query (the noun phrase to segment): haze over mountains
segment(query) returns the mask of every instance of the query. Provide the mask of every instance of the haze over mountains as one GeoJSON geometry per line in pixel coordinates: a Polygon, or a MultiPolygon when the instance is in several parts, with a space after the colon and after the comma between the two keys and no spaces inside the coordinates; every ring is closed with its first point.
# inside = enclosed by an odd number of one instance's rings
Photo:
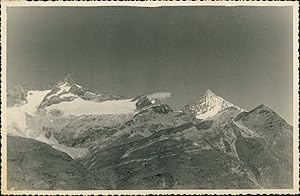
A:
{"type": "Polygon", "coordinates": [[[264,105],[259,105],[249,111],[237,106],[208,90],[194,103],[187,103],[180,111],[176,111],[155,96],[143,95],[136,97],[125,97],[103,93],[92,92],[78,84],[69,75],[49,90],[35,90],[21,85],[8,90],[7,96],[8,140],[8,189],[152,189],[180,189],[269,188],[292,188],[293,159],[292,146],[293,129],[289,124],[271,109],[264,105]]]}

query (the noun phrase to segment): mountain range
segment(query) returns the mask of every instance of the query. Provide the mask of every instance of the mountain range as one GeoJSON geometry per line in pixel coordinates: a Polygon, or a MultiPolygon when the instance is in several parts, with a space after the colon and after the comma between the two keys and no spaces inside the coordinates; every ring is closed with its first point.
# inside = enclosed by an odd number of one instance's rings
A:
{"type": "Polygon", "coordinates": [[[262,104],[249,111],[233,104],[209,90],[205,91],[203,95],[193,103],[186,104],[181,111],[176,111],[162,101],[146,95],[128,98],[122,96],[93,92],[76,83],[68,74],[63,80],[58,82],[48,90],[36,90],[22,85],[7,89],[7,140],[8,190],[83,189],[247,189],[292,188],[293,180],[293,154],[292,150],[293,132],[293,127],[270,108],[262,104]]]}

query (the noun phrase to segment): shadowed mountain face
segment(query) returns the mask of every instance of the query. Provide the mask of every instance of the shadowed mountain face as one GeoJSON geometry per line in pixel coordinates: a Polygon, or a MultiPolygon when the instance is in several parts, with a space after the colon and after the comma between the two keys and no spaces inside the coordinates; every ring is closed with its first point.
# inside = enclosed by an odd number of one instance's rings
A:
{"type": "Polygon", "coordinates": [[[32,139],[18,137],[8,136],[7,146],[8,152],[7,151],[8,159],[8,190],[29,190],[66,189],[70,190],[75,189],[102,189],[101,183],[97,183],[96,177],[77,162],[72,159],[71,157],[64,153],[55,149],[48,145],[32,139]]]}
{"type": "Polygon", "coordinates": [[[250,111],[246,111],[218,96],[209,90],[195,103],[186,105],[182,111],[175,111],[167,105],[144,95],[128,99],[110,95],[103,100],[98,97],[106,94],[89,92],[68,77],[51,89],[47,91],[21,91],[20,95],[10,96],[11,99],[19,99],[23,101],[11,101],[11,103],[19,103],[8,109],[11,115],[9,120],[8,155],[8,189],[15,189],[233,189],[292,188],[293,165],[292,140],[293,136],[292,127],[268,107],[261,105],[250,111]],[[82,95],[71,88],[76,89],[84,89],[82,95]],[[91,99],[86,95],[93,95],[91,99]]]}
{"type": "Polygon", "coordinates": [[[245,153],[243,153],[243,159],[246,164],[257,169],[256,174],[258,180],[264,188],[271,188],[275,185],[280,188],[291,187],[292,183],[293,169],[292,171],[293,159],[292,147],[293,142],[292,137],[293,136],[292,127],[286,123],[283,119],[270,109],[262,105],[249,112],[242,113],[234,119],[243,127],[247,127],[248,129],[253,131],[259,136],[260,140],[255,140],[248,138],[241,138],[238,142],[238,149],[245,149],[245,153]]]}

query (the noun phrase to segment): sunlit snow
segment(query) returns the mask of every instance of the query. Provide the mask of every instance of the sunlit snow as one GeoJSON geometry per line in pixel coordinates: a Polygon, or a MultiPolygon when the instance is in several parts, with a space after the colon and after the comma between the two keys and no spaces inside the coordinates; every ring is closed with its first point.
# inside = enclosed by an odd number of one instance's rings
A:
{"type": "Polygon", "coordinates": [[[28,91],[27,96],[27,103],[23,105],[19,106],[15,106],[13,107],[7,108],[7,116],[8,125],[12,126],[12,125],[17,129],[21,130],[27,136],[29,136],[27,132],[26,113],[30,115],[34,115],[35,111],[36,113],[37,108],[44,98],[50,91],[51,90],[46,90],[44,91],[28,91]]]}
{"type": "Polygon", "coordinates": [[[37,108],[44,98],[51,90],[46,90],[44,91],[28,91],[26,99],[27,99],[27,103],[21,106],[18,106],[7,108],[7,119],[9,135],[11,135],[29,138],[49,144],[54,148],[61,151],[66,153],[73,158],[79,158],[86,155],[88,151],[86,148],[73,148],[69,147],[59,144],[57,140],[52,137],[49,139],[39,132],[36,137],[32,136],[37,134],[30,134],[35,131],[29,129],[26,120],[26,114],[35,115],[37,108]]]}
{"type": "Polygon", "coordinates": [[[196,118],[201,119],[205,119],[209,118],[226,109],[226,108],[233,107],[234,107],[242,111],[244,110],[242,109],[223,99],[223,98],[216,95],[210,90],[207,90],[201,100],[200,100],[196,103],[192,105],[191,104],[191,109],[196,111],[196,118]]]}
{"type": "Polygon", "coordinates": [[[116,114],[129,114],[134,112],[136,108],[135,102],[132,102],[131,99],[119,100],[112,100],[101,102],[96,102],[84,100],[80,98],[77,98],[72,101],[68,102],[63,102],[56,104],[54,104],[46,108],[47,112],[54,109],[64,111],[64,115],[70,115],[79,116],[83,115],[116,114]]]}
{"type": "Polygon", "coordinates": [[[67,94],[62,94],[59,96],[60,98],[73,97],[79,97],[77,95],[70,93],[65,93],[67,94]]]}

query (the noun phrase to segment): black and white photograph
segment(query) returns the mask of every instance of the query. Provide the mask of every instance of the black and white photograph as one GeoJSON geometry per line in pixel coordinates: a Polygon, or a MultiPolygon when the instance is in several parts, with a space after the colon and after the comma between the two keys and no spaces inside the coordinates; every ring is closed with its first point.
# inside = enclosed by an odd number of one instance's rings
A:
{"type": "Polygon", "coordinates": [[[299,109],[298,80],[298,2],[217,2],[38,2],[2,1],[1,6],[1,150],[1,191],[7,194],[86,194],[90,193],[109,194],[147,194],[154,193],[171,194],[207,193],[256,194],[299,193],[299,140],[298,115],[299,109]]]}

